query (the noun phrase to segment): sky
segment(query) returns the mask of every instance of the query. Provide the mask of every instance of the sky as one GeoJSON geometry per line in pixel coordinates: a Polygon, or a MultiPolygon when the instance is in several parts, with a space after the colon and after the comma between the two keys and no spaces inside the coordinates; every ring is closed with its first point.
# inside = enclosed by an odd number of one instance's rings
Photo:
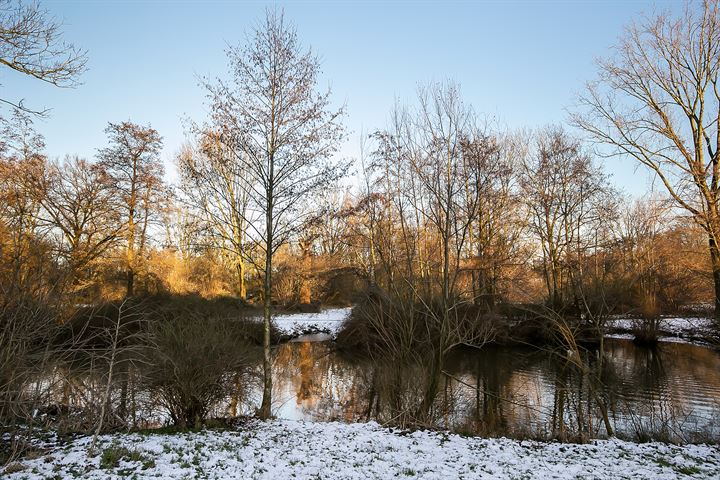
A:
{"type": "MultiPolygon", "coordinates": [[[[164,138],[163,160],[172,179],[174,157],[185,140],[187,118],[201,123],[207,114],[203,89],[198,85],[199,77],[226,77],[227,70],[226,46],[244,44],[268,8],[280,7],[295,25],[303,46],[312,48],[322,61],[321,87],[331,87],[335,105],[346,105],[348,137],[339,154],[355,159],[359,153],[360,135],[384,127],[395,100],[412,102],[419,84],[450,79],[460,84],[464,98],[481,115],[502,128],[536,128],[551,123],[565,123],[585,83],[596,76],[595,58],[608,56],[626,24],[652,12],[681,9],[680,2],[627,0],[585,1],[296,1],[271,3],[251,1],[63,1],[41,0],[41,4],[63,23],[64,39],[87,51],[89,68],[76,89],[60,89],[5,69],[0,71],[0,94],[15,101],[23,97],[30,108],[51,108],[50,117],[37,122],[37,129],[45,136],[48,154],[53,158],[68,154],[91,158],[106,144],[106,123],[127,120],[152,125],[164,138]]],[[[651,179],[629,159],[603,160],[616,185],[636,197],[649,188],[651,179]]]]}

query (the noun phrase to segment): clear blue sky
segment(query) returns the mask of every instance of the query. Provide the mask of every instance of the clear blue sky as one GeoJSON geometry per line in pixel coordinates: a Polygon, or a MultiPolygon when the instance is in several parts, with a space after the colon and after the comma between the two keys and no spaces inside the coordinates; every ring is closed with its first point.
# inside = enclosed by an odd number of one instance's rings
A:
{"type": "MultiPolygon", "coordinates": [[[[138,1],[44,1],[40,2],[64,22],[65,38],[88,51],[89,69],[77,90],[62,90],[7,71],[0,71],[3,95],[12,99],[25,98],[29,106],[52,108],[51,117],[38,123],[38,129],[46,136],[48,153],[53,157],[72,153],[91,158],[105,143],[104,129],[107,123],[129,119],[141,123],[151,123],[165,139],[163,158],[168,165],[184,140],[183,117],[201,121],[205,115],[203,92],[197,85],[197,75],[217,76],[226,74],[225,45],[241,43],[270,6],[284,7],[287,18],[294,22],[304,45],[312,47],[322,58],[323,82],[332,86],[335,101],[347,103],[347,125],[351,134],[342,154],[357,156],[360,130],[370,131],[384,125],[395,98],[412,99],[417,83],[450,78],[460,83],[465,97],[477,111],[510,128],[538,126],[566,120],[566,112],[585,83],[595,76],[594,58],[606,55],[626,24],[643,12],[681,7],[680,2],[602,1],[383,2],[379,1],[330,2],[138,1]]],[[[645,174],[633,175],[633,164],[614,161],[607,163],[617,185],[636,194],[648,186],[645,174]]]]}

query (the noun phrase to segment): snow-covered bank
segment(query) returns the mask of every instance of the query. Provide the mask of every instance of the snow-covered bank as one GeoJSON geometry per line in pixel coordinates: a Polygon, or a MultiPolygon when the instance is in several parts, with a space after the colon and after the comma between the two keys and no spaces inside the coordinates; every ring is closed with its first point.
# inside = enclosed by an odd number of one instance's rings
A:
{"type": "Polygon", "coordinates": [[[373,478],[609,478],[720,478],[720,447],[701,445],[676,446],[657,443],[636,444],[615,440],[598,441],[585,445],[461,437],[453,434],[428,432],[394,432],[376,424],[310,423],[283,420],[264,423],[253,421],[239,430],[173,434],[124,434],[100,437],[97,456],[88,456],[89,437],[78,439],[70,444],[53,446],[45,453],[33,459],[14,464],[4,473],[8,479],[70,478],[211,478],[254,478],[273,479],[296,478],[358,479],[373,478]]]}
{"type": "MultiPolygon", "coordinates": [[[[303,313],[281,314],[273,317],[273,322],[283,336],[294,338],[304,335],[321,334],[328,334],[331,339],[335,338],[340,328],[352,311],[352,307],[325,309],[318,313],[303,313]]],[[[660,328],[660,337],[661,341],[678,342],[703,343],[713,336],[714,330],[713,319],[705,317],[666,317],[661,319],[660,328]]],[[[637,319],[622,317],[614,317],[607,322],[607,330],[609,338],[634,338],[633,332],[637,319]]]]}
{"type": "Polygon", "coordinates": [[[303,313],[278,315],[273,317],[273,322],[283,335],[294,337],[305,334],[324,333],[335,337],[341,325],[351,312],[351,307],[343,308],[326,309],[319,313],[303,313]]]}
{"type": "MultiPolygon", "coordinates": [[[[712,319],[707,317],[665,317],[660,319],[660,340],[668,342],[678,342],[703,343],[713,336],[714,332],[714,324],[712,319]]],[[[638,319],[620,317],[613,318],[606,323],[610,338],[634,338],[633,331],[635,327],[635,322],[642,321],[638,319]]]]}

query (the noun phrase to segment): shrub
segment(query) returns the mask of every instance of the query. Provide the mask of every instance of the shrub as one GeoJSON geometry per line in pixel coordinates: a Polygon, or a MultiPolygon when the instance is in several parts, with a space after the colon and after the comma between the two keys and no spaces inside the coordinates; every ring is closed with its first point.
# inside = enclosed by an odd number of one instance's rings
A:
{"type": "Polygon", "coordinates": [[[39,399],[28,396],[25,387],[39,369],[44,359],[48,344],[56,336],[58,329],[56,312],[42,301],[26,295],[19,295],[15,298],[0,298],[0,421],[9,423],[30,418],[39,399]]]}
{"type": "Polygon", "coordinates": [[[447,314],[443,316],[443,308],[439,299],[434,297],[424,298],[412,296],[404,298],[396,294],[389,294],[376,287],[367,293],[356,305],[338,333],[337,341],[342,347],[355,348],[365,348],[372,351],[401,356],[409,352],[435,349],[437,341],[443,342],[441,348],[451,344],[477,346],[482,346],[495,335],[497,315],[485,312],[482,308],[460,299],[452,299],[447,314]]]}
{"type": "Polygon", "coordinates": [[[229,319],[216,316],[208,317],[196,311],[183,310],[173,313],[165,311],[165,318],[151,323],[149,327],[150,350],[149,354],[150,364],[147,369],[146,380],[150,389],[158,394],[162,403],[167,410],[175,425],[182,427],[199,427],[213,407],[243,385],[249,379],[251,366],[259,359],[259,348],[249,340],[248,331],[249,323],[241,319],[229,319]]]}

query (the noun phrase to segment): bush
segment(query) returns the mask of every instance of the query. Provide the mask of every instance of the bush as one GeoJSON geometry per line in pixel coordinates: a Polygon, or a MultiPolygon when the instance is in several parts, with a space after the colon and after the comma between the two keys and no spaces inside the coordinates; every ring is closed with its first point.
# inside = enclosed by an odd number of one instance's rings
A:
{"type": "Polygon", "coordinates": [[[58,334],[57,313],[40,301],[26,296],[20,296],[11,300],[6,298],[0,299],[0,422],[11,423],[17,420],[25,420],[31,417],[39,399],[28,395],[25,386],[41,368],[48,344],[58,334]]]}
{"type": "Polygon", "coordinates": [[[652,346],[658,343],[661,329],[661,319],[656,317],[657,318],[639,318],[633,320],[633,329],[634,338],[633,340],[636,344],[641,345],[652,346]]]}
{"type": "Polygon", "coordinates": [[[343,325],[337,336],[337,343],[343,348],[358,348],[399,359],[405,359],[419,355],[423,358],[429,352],[444,351],[450,345],[482,346],[495,336],[497,320],[496,315],[487,313],[477,306],[456,299],[452,301],[450,311],[444,316],[442,307],[438,299],[401,298],[397,295],[390,295],[379,289],[373,289],[353,308],[350,316],[343,325]]]}
{"type": "Polygon", "coordinates": [[[149,388],[158,394],[175,425],[182,427],[199,427],[213,407],[247,382],[251,368],[260,356],[259,348],[250,340],[248,332],[249,323],[241,319],[229,319],[216,316],[208,317],[196,311],[186,310],[172,313],[166,311],[164,320],[152,322],[149,327],[150,350],[149,354],[150,362],[145,376],[149,388]]]}

